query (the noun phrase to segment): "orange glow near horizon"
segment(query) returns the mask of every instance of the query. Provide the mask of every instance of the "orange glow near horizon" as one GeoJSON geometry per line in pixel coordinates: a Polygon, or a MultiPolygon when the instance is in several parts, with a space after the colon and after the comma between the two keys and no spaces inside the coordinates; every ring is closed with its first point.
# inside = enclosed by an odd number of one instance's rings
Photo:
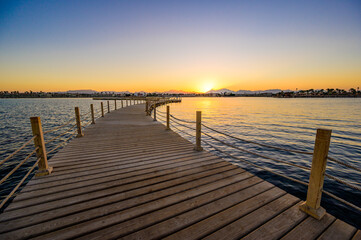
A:
{"type": "Polygon", "coordinates": [[[78,90],[146,92],[163,92],[172,90],[190,92],[206,92],[212,89],[248,90],[252,91],[274,89],[289,90],[338,88],[347,90],[351,88],[361,87],[361,25],[358,1],[332,1],[327,4],[316,1],[287,1],[273,4],[263,0],[261,5],[258,1],[232,1],[225,5],[222,1],[215,1],[195,3],[191,1],[163,1],[156,3],[149,1],[115,1],[105,5],[98,1],[90,4],[80,1],[75,4],[70,4],[64,1],[28,1],[20,2],[6,1],[1,5],[0,42],[0,91],[59,91],[78,90]]]}

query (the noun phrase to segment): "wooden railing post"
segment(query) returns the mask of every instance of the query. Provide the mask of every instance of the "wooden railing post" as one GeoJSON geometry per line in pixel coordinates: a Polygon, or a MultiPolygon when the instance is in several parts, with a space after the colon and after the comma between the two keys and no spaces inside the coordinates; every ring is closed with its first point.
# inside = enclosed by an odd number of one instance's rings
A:
{"type": "Polygon", "coordinates": [[[196,114],[196,145],[194,149],[194,150],[198,151],[202,151],[204,149],[201,146],[201,111],[197,111],[196,114]]]}
{"type": "Polygon", "coordinates": [[[154,115],[153,120],[153,121],[157,121],[156,116],[156,103],[154,103],[153,108],[153,117],[154,115]]]}
{"type": "Polygon", "coordinates": [[[329,149],[330,141],[332,130],[317,129],[312,164],[310,175],[306,201],[300,205],[300,209],[315,218],[319,220],[324,216],[326,212],[324,208],[320,206],[325,173],[328,153],[329,149]]]}
{"type": "Polygon", "coordinates": [[[90,124],[95,124],[94,112],[94,108],[92,103],[90,106],[91,107],[91,111],[92,123],[90,124]]]}
{"type": "Polygon", "coordinates": [[[80,115],[79,108],[77,107],[75,107],[75,111],[76,119],[77,129],[78,133],[76,137],[79,138],[77,137],[82,137],[83,135],[81,125],[80,115]]]}
{"type": "Polygon", "coordinates": [[[128,107],[128,98],[126,101],[126,107],[128,107]]]}
{"type": "Polygon", "coordinates": [[[115,110],[117,110],[117,104],[116,100],[114,100],[115,106],[115,110]]]}
{"type": "Polygon", "coordinates": [[[167,109],[166,114],[167,112],[166,119],[166,130],[170,130],[170,124],[169,126],[170,116],[170,106],[167,106],[167,109]]]}
{"type": "Polygon", "coordinates": [[[110,113],[110,105],[108,100],[107,103],[108,113],[110,113]]]}
{"type": "Polygon", "coordinates": [[[38,148],[36,152],[38,158],[40,158],[38,165],[39,168],[35,176],[43,176],[48,175],[52,172],[53,168],[48,166],[47,156],[44,139],[43,134],[40,117],[32,117],[30,118],[31,122],[32,130],[34,136],[37,136],[34,140],[34,144],[36,148],[38,148]]]}
{"type": "Polygon", "coordinates": [[[101,102],[101,112],[103,118],[104,116],[104,111],[103,102],[101,102]]]}
{"type": "Polygon", "coordinates": [[[150,115],[149,114],[149,101],[146,101],[145,108],[146,116],[150,115]]]}
{"type": "Polygon", "coordinates": [[[125,107],[123,105],[123,100],[121,100],[121,108],[125,107]]]}

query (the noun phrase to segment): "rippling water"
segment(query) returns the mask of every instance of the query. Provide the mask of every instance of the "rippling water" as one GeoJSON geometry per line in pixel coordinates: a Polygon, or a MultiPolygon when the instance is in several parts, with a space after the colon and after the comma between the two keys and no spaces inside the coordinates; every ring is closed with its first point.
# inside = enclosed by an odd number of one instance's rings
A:
{"type": "MultiPolygon", "coordinates": [[[[191,121],[195,121],[195,111],[202,110],[202,120],[204,124],[238,137],[257,142],[290,149],[312,152],[317,128],[333,129],[329,156],[361,167],[361,99],[352,98],[342,99],[307,99],[245,98],[183,98],[181,103],[171,104],[171,114],[179,118],[191,121]]],[[[100,101],[94,101],[90,99],[0,99],[0,159],[3,159],[20,146],[32,136],[29,118],[33,116],[41,116],[44,131],[63,124],[69,119],[74,117],[74,107],[79,106],[82,114],[89,112],[89,106],[92,102],[96,109],[100,110],[100,101]]],[[[249,154],[244,153],[225,146],[204,136],[203,139],[232,154],[246,159],[277,172],[308,182],[309,175],[306,171],[249,154]]],[[[274,158],[309,167],[311,166],[312,156],[292,153],[281,151],[233,140],[202,128],[214,136],[245,149],[274,158]]],[[[230,159],[204,144],[203,147],[248,170],[305,200],[307,190],[304,186],[274,175],[264,171],[260,171],[241,162],[230,159]]],[[[361,214],[328,197],[323,196],[322,206],[330,213],[361,228],[361,214]]],[[[326,179],[324,189],[356,205],[361,207],[361,192],[349,188],[332,180],[326,179]]],[[[332,162],[328,162],[327,173],[356,184],[361,183],[361,174],[332,162]]],[[[4,176],[34,148],[31,143],[28,148],[18,154],[0,168],[0,178],[4,176]]],[[[0,191],[2,198],[10,192],[10,186],[20,179],[36,159],[32,159],[8,181],[6,187],[0,191]]],[[[56,141],[48,144],[47,150],[51,149],[70,135],[66,134],[56,141]]],[[[54,132],[45,136],[46,141],[60,133],[54,132]]],[[[160,107],[158,113],[158,119],[161,119],[161,112],[165,112],[165,107],[160,107]]],[[[179,128],[193,135],[194,131],[181,127],[179,128]]],[[[184,137],[192,141],[194,140],[187,135],[180,133],[184,137]]],[[[114,109],[113,100],[110,107],[114,109]]]]}
{"type": "MultiPolygon", "coordinates": [[[[314,142],[317,128],[332,129],[332,135],[329,156],[348,163],[361,167],[361,98],[336,99],[304,98],[283,99],[273,98],[244,98],[183,98],[181,104],[172,104],[170,108],[171,114],[178,118],[190,121],[195,121],[195,111],[202,111],[202,123],[226,133],[248,140],[284,148],[309,152],[313,152],[314,142]]],[[[248,160],[282,174],[307,182],[309,178],[309,172],[300,169],[236,150],[202,135],[203,139],[215,145],[224,151],[236,156],[243,157],[248,160]]],[[[296,154],[264,147],[235,140],[216,133],[203,128],[203,130],[227,142],[254,152],[274,158],[308,167],[311,167],[312,155],[296,154]]],[[[306,198],[307,188],[302,185],[255,168],[242,162],[221,154],[203,143],[203,147],[256,174],[302,199],[306,198]]],[[[322,204],[328,212],[361,228],[361,213],[343,205],[329,197],[323,195],[322,204]]],[[[325,180],[324,189],[356,205],[361,207],[361,192],[326,178],[325,180]]],[[[361,187],[361,174],[355,171],[328,161],[326,173],[348,181],[361,187]]],[[[194,135],[194,131],[175,124],[174,125],[182,130],[194,135]]],[[[191,141],[195,140],[181,131],[180,134],[191,141]]],[[[165,106],[158,110],[165,113],[165,106]]],[[[158,119],[162,119],[160,112],[158,119]]]]}

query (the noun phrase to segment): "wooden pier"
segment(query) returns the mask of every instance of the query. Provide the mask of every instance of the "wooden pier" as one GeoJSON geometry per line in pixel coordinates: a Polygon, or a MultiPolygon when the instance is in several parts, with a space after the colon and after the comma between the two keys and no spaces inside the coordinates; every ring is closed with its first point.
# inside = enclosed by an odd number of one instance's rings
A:
{"type": "Polygon", "coordinates": [[[72,140],[68,145],[48,161],[53,170],[50,175],[33,178],[0,216],[0,239],[25,239],[29,238],[42,239],[113,239],[117,238],[132,239],[155,239],[159,238],[174,239],[240,239],[361,239],[361,231],[327,213],[320,221],[299,210],[301,200],[265,181],[226,161],[206,151],[195,151],[193,145],[173,131],[165,130],[165,126],[145,115],[145,104],[141,104],[118,109],[109,113],[84,130],[84,136],[72,140]]]}

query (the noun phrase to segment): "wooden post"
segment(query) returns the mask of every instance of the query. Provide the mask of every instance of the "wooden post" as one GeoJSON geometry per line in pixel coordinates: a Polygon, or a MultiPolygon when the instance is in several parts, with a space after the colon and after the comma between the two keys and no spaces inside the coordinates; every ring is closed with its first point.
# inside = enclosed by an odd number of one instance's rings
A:
{"type": "Polygon", "coordinates": [[[110,114],[110,108],[109,101],[107,101],[108,114],[109,112],[110,114]]]}
{"type": "Polygon", "coordinates": [[[121,108],[125,107],[123,105],[123,100],[121,100],[121,108]]]}
{"type": "Polygon", "coordinates": [[[157,121],[156,116],[156,105],[154,102],[153,108],[153,112],[154,118],[153,116],[153,121],[157,121]]]}
{"type": "Polygon", "coordinates": [[[116,100],[114,100],[115,106],[115,111],[117,108],[117,104],[116,100]]]}
{"type": "Polygon", "coordinates": [[[90,105],[91,109],[92,123],[90,124],[95,124],[94,113],[94,109],[93,104],[90,105]]]}
{"type": "Polygon", "coordinates": [[[82,137],[83,135],[81,127],[80,115],[79,108],[77,107],[75,107],[75,111],[76,119],[77,129],[78,133],[76,137],[79,138],[77,137],[82,137]]]}
{"type": "Polygon", "coordinates": [[[194,149],[194,150],[198,151],[202,151],[204,149],[201,146],[201,111],[197,111],[196,114],[196,145],[194,149]]]}
{"type": "Polygon", "coordinates": [[[169,119],[170,121],[170,106],[167,106],[167,110],[166,113],[167,111],[166,120],[166,130],[170,130],[169,119]]]}
{"type": "Polygon", "coordinates": [[[149,114],[149,101],[146,101],[145,109],[146,115],[147,117],[149,114]]]}
{"type": "Polygon", "coordinates": [[[32,117],[30,118],[32,129],[33,135],[37,137],[34,140],[34,146],[39,149],[36,152],[38,158],[40,158],[38,165],[39,168],[35,176],[43,176],[51,174],[53,167],[49,167],[48,165],[47,156],[45,145],[42,128],[41,121],[40,117],[32,117]]]}
{"type": "Polygon", "coordinates": [[[126,107],[128,107],[128,100],[126,100],[126,107]]]}
{"type": "Polygon", "coordinates": [[[101,102],[101,112],[103,118],[104,116],[104,111],[103,102],[101,102]]]}
{"type": "Polygon", "coordinates": [[[332,130],[317,129],[312,164],[310,175],[306,201],[300,205],[300,209],[315,218],[319,220],[324,216],[326,212],[324,208],[320,206],[321,199],[325,173],[328,153],[329,149],[330,141],[332,130]]]}

